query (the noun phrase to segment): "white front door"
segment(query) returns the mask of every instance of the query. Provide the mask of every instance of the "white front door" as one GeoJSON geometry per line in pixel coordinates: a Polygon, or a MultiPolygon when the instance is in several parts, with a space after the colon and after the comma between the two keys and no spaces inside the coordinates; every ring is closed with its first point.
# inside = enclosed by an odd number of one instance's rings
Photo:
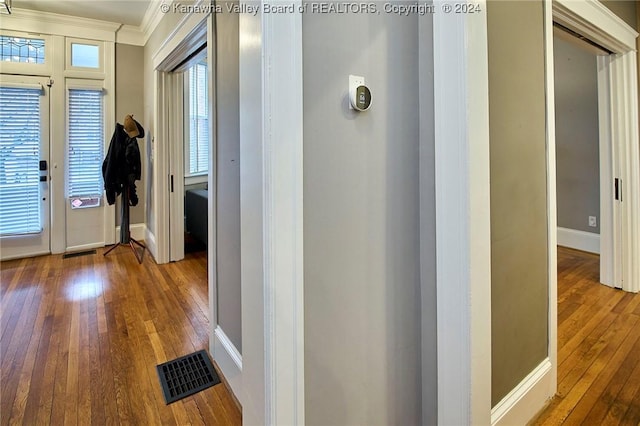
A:
{"type": "Polygon", "coordinates": [[[108,231],[113,235],[113,228],[106,228],[106,215],[113,217],[114,211],[112,207],[108,207],[104,196],[102,176],[102,166],[112,129],[105,129],[105,114],[103,82],[84,79],[66,79],[66,143],[59,148],[65,150],[65,207],[66,251],[76,251],[105,246],[108,231]]]}
{"type": "Polygon", "coordinates": [[[49,146],[49,95],[48,79],[37,77],[0,75],[0,260],[46,254],[50,252],[49,146]]]}

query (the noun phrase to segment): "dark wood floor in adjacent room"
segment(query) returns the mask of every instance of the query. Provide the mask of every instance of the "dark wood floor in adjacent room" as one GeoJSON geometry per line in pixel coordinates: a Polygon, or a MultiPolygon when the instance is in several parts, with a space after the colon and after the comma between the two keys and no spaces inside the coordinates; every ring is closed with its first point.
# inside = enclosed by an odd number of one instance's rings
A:
{"type": "Polygon", "coordinates": [[[640,294],[631,294],[599,284],[599,256],[559,247],[558,252],[558,390],[557,395],[535,421],[534,425],[619,425],[638,425],[640,421],[640,294]]]}
{"type": "Polygon", "coordinates": [[[100,248],[96,254],[65,259],[57,255],[2,262],[0,282],[0,330],[1,377],[0,386],[0,424],[35,424],[226,425],[241,425],[241,413],[223,383],[169,405],[165,405],[155,365],[208,347],[208,303],[206,273],[206,252],[190,253],[184,261],[157,266],[149,255],[145,256],[143,264],[139,265],[128,247],[121,247],[104,258],[100,248]]]}

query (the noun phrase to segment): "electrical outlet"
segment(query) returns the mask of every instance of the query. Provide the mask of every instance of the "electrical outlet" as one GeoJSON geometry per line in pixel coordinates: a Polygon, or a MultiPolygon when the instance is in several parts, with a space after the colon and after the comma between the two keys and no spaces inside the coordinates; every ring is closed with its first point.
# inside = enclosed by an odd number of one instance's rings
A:
{"type": "Polygon", "coordinates": [[[589,216],[588,219],[588,225],[591,227],[597,227],[597,220],[596,216],[589,216]]]}

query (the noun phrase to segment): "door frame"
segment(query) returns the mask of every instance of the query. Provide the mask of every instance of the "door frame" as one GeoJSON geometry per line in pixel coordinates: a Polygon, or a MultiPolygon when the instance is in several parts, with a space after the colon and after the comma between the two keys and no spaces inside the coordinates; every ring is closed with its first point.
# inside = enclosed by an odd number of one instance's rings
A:
{"type": "MultiPolygon", "coordinates": [[[[170,73],[186,58],[188,52],[199,47],[202,43],[207,41],[207,23],[209,15],[193,13],[185,16],[153,56],[155,102],[153,115],[156,123],[155,135],[152,139],[154,160],[153,167],[152,210],[155,214],[155,229],[151,230],[147,229],[147,244],[157,263],[162,264],[184,257],[175,256],[171,249],[171,234],[181,228],[184,232],[184,224],[178,224],[170,220],[171,216],[180,216],[185,207],[170,202],[171,156],[176,155],[183,157],[183,152],[178,152],[183,146],[184,134],[177,130],[175,125],[170,125],[170,118],[175,111],[177,102],[181,105],[183,101],[181,97],[183,88],[182,78],[170,73]]],[[[208,184],[210,188],[215,184],[210,173],[208,184]]],[[[178,184],[180,192],[184,193],[184,182],[178,184]]],[[[208,67],[212,66],[212,55],[208,55],[208,67]]],[[[174,176],[174,191],[176,185],[174,176]]]]}
{"type": "MultiPolygon", "coordinates": [[[[465,16],[443,13],[433,13],[434,79],[436,256],[437,330],[437,408],[438,424],[491,424],[491,274],[489,115],[487,1],[477,1],[480,13],[465,16]]],[[[436,8],[440,9],[446,1],[436,1],[436,8]]]]}
{"type": "Polygon", "coordinates": [[[600,245],[599,249],[600,259],[600,282],[610,287],[615,287],[615,283],[620,281],[613,275],[616,269],[614,265],[618,249],[614,241],[614,233],[616,229],[613,205],[613,190],[612,185],[613,167],[610,107],[611,109],[610,76],[609,69],[606,65],[608,57],[597,56],[598,125],[599,129],[599,156],[600,210],[600,245]]]}
{"type": "Polygon", "coordinates": [[[557,387],[557,218],[555,118],[553,39],[553,25],[554,21],[584,36],[615,53],[607,59],[598,60],[599,70],[599,101],[602,101],[604,87],[600,83],[608,80],[610,92],[610,121],[611,133],[613,157],[628,157],[620,169],[622,179],[626,182],[624,195],[628,202],[621,205],[622,228],[625,232],[620,243],[624,254],[623,289],[632,292],[640,290],[640,266],[630,261],[640,256],[640,200],[637,195],[640,188],[640,155],[638,151],[638,97],[628,95],[637,93],[637,78],[636,39],[639,34],[597,0],[588,0],[577,2],[569,0],[545,0],[545,52],[547,148],[548,263],[549,267],[548,284],[549,309],[548,326],[548,353],[551,364],[551,384],[548,396],[555,394],[557,387]]]}
{"type": "MultiPolygon", "coordinates": [[[[612,247],[613,257],[601,259],[602,272],[601,281],[630,292],[640,292],[640,266],[632,260],[640,258],[640,199],[637,195],[640,188],[640,160],[638,148],[638,101],[636,96],[629,96],[629,93],[637,93],[637,67],[636,40],[638,33],[598,1],[573,2],[569,0],[554,0],[552,4],[552,16],[545,18],[559,23],[615,53],[598,59],[598,87],[599,107],[605,107],[607,111],[600,111],[600,135],[608,139],[600,142],[601,152],[611,157],[607,164],[602,164],[609,158],[601,159],[601,165],[607,166],[600,173],[609,173],[601,178],[602,187],[601,198],[601,223],[610,231],[601,242],[601,247],[612,247]],[[615,177],[622,179],[622,203],[613,201],[611,185],[615,177]],[[610,140],[610,149],[605,145],[610,140]]],[[[547,77],[547,112],[553,107],[553,75],[547,77]]],[[[555,162],[548,162],[549,173],[555,181],[555,162]]],[[[553,54],[553,38],[547,44],[547,55],[553,54]]],[[[547,142],[549,151],[555,149],[555,136],[547,142]]],[[[553,58],[551,57],[547,74],[553,74],[553,58]]]]}
{"type": "MultiPolygon", "coordinates": [[[[259,13],[253,14],[242,13],[239,18],[240,74],[240,154],[242,306],[242,353],[243,419],[244,424],[264,424],[268,425],[291,424],[301,425],[305,423],[305,391],[303,217],[303,50],[302,13],[259,13]]],[[[302,0],[294,0],[290,3],[296,12],[302,10],[302,0]]],[[[241,9],[248,4],[248,0],[240,0],[241,9]]]]}
{"type": "Polygon", "coordinates": [[[185,195],[184,174],[184,149],[185,141],[183,128],[184,122],[184,73],[172,72],[167,75],[169,84],[168,103],[168,130],[170,134],[169,143],[169,157],[168,161],[170,181],[169,196],[169,236],[168,240],[170,261],[178,261],[184,259],[184,234],[185,230],[184,215],[184,199],[185,195]]]}

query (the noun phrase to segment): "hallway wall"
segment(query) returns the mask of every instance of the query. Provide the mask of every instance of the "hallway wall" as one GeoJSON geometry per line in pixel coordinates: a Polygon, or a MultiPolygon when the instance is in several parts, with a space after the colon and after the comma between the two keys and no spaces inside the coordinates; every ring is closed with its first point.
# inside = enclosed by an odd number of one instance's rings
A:
{"type": "MultiPolygon", "coordinates": [[[[311,425],[345,425],[434,424],[436,412],[426,413],[422,420],[419,214],[419,158],[420,134],[419,109],[418,16],[399,17],[389,14],[307,14],[303,16],[304,114],[304,241],[305,263],[305,384],[306,424],[311,425]],[[372,92],[372,105],[370,111],[359,113],[348,108],[348,74],[363,75],[372,92]]],[[[435,325],[435,300],[433,308],[428,314],[435,325]]]]}
{"type": "Polygon", "coordinates": [[[489,93],[491,185],[492,295],[492,404],[494,406],[547,357],[548,304],[546,150],[544,29],[542,1],[499,1],[487,3],[488,13],[489,93]]]}

